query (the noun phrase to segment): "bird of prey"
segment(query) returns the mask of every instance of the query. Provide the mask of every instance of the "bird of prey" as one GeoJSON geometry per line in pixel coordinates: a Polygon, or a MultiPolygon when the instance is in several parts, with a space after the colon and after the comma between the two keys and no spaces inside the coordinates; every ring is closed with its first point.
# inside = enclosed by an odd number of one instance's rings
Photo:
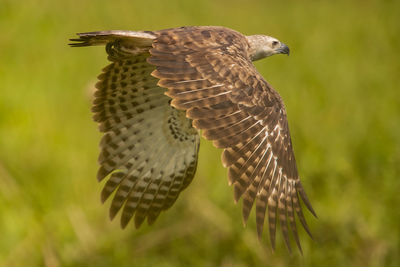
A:
{"type": "Polygon", "coordinates": [[[254,203],[258,237],[261,238],[265,216],[267,212],[271,246],[275,247],[276,220],[279,220],[285,242],[290,252],[289,228],[301,253],[301,249],[295,219],[295,213],[307,232],[311,235],[302,212],[300,198],[312,214],[316,216],[299,179],[284,104],[279,94],[263,78],[257,71],[252,62],[276,54],[289,54],[289,47],[273,37],[262,35],[245,36],[238,32],[224,27],[210,26],[174,28],[156,31],[106,31],[79,33],[79,38],[71,39],[73,47],[105,45],[110,65],[104,68],[97,84],[93,106],[94,120],[99,123],[99,130],[104,133],[100,145],[98,181],[108,178],[100,196],[103,202],[115,191],[110,210],[111,220],[122,208],[121,225],[123,229],[133,217],[137,229],[147,217],[148,225],[152,225],[161,212],[171,207],[182,190],[190,184],[196,171],[199,148],[199,129],[205,139],[212,140],[215,147],[223,149],[222,163],[228,170],[228,183],[234,186],[234,201],[242,200],[243,219],[245,224],[254,203]]]}

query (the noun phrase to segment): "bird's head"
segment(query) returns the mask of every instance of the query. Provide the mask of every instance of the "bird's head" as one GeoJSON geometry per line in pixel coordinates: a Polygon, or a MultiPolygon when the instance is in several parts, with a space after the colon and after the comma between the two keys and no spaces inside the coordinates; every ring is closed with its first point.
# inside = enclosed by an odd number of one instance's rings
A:
{"type": "Polygon", "coordinates": [[[270,36],[262,35],[251,35],[246,37],[250,45],[249,51],[251,60],[253,61],[257,60],[277,54],[285,54],[289,55],[290,50],[288,46],[275,38],[270,36]]]}

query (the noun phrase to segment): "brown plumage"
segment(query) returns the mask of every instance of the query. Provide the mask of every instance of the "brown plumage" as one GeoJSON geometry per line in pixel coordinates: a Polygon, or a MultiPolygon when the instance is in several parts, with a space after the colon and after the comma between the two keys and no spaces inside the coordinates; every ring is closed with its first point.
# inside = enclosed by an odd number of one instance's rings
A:
{"type": "Polygon", "coordinates": [[[72,39],[72,46],[105,45],[111,63],[99,77],[93,108],[94,118],[100,125],[100,130],[105,133],[101,142],[100,167],[98,174],[99,181],[110,176],[102,192],[103,202],[115,191],[110,210],[111,219],[122,208],[121,224],[124,228],[134,215],[136,228],[147,218],[149,224],[153,223],[161,211],[169,208],[184,188],[191,182],[196,169],[199,141],[197,129],[218,148],[223,148],[222,163],[228,170],[229,183],[234,185],[234,200],[243,199],[243,219],[245,224],[254,203],[258,235],[261,239],[265,216],[267,212],[271,246],[275,247],[276,220],[280,223],[285,243],[290,251],[289,228],[292,233],[298,247],[301,251],[295,219],[295,212],[307,232],[311,235],[300,206],[300,197],[311,213],[315,215],[299,179],[287,121],[285,108],[280,96],[262,77],[255,68],[252,61],[280,53],[289,53],[288,47],[272,37],[260,35],[245,36],[233,30],[221,27],[182,27],[150,32],[109,31],[78,34],[79,39],[72,39]]]}

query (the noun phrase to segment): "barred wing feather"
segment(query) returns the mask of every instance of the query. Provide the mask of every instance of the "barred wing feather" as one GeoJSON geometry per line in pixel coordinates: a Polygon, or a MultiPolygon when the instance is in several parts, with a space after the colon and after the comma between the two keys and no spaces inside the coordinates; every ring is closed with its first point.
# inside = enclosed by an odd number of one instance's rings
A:
{"type": "Polygon", "coordinates": [[[191,121],[185,117],[185,113],[174,108],[169,105],[170,98],[164,95],[165,89],[157,86],[158,80],[149,74],[156,68],[146,62],[150,42],[143,40],[143,33],[114,31],[81,34],[81,38],[74,41],[81,41],[75,46],[87,46],[101,44],[106,44],[106,48],[111,64],[105,68],[99,78],[93,106],[94,118],[99,124],[99,128],[104,134],[100,144],[101,150],[99,158],[100,167],[97,176],[99,181],[109,177],[101,193],[102,202],[107,199],[115,192],[110,209],[110,216],[112,220],[121,209],[121,226],[125,227],[133,216],[137,229],[147,217],[149,225],[153,223],[162,211],[168,209],[177,198],[180,192],[190,184],[196,169],[199,145],[199,136],[197,132],[191,125],[191,121]]]}
{"type": "Polygon", "coordinates": [[[160,79],[159,86],[167,88],[166,94],[172,98],[171,105],[187,112],[187,116],[192,119],[195,127],[202,130],[203,137],[213,141],[216,147],[224,149],[222,159],[224,166],[228,168],[228,176],[230,183],[234,185],[235,201],[243,198],[243,218],[246,223],[254,202],[256,202],[256,217],[258,234],[261,238],[265,215],[267,211],[271,245],[275,247],[276,216],[280,223],[283,236],[289,250],[290,246],[288,231],[288,221],[298,247],[301,250],[295,222],[294,210],[307,232],[311,235],[301,209],[299,195],[310,211],[315,214],[307,198],[299,179],[287,122],[285,107],[280,97],[255,69],[247,53],[248,45],[243,35],[223,28],[201,29],[192,28],[189,35],[187,29],[179,29],[160,31],[153,43],[148,62],[156,66],[153,76],[160,79]]]}

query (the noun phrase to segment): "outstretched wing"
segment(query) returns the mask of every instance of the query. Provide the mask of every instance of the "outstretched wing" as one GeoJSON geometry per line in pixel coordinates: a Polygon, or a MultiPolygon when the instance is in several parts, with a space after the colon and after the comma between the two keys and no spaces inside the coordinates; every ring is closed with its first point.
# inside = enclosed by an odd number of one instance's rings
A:
{"type": "Polygon", "coordinates": [[[156,68],[145,61],[149,55],[148,51],[152,41],[150,33],[113,31],[81,34],[79,39],[74,39],[74,46],[86,46],[100,44],[106,44],[106,48],[111,64],[105,68],[99,78],[93,106],[94,118],[99,124],[100,131],[105,132],[100,144],[101,150],[99,158],[100,166],[97,177],[99,181],[109,177],[102,191],[101,198],[104,202],[114,191],[115,194],[110,207],[110,216],[112,220],[117,213],[122,207],[121,226],[125,227],[135,214],[135,225],[137,229],[147,217],[148,223],[152,224],[158,216],[162,210],[168,209],[174,202],[181,191],[189,185],[195,173],[199,146],[199,136],[197,132],[191,125],[191,121],[185,117],[185,113],[174,108],[169,105],[170,98],[164,95],[165,89],[157,86],[158,80],[149,74],[156,68]]]}
{"type": "Polygon", "coordinates": [[[311,236],[300,206],[299,195],[310,211],[315,215],[299,180],[284,106],[280,97],[256,70],[249,58],[247,39],[242,35],[232,30],[220,27],[186,27],[157,32],[148,62],[156,66],[153,76],[159,78],[159,86],[167,88],[166,94],[172,98],[171,105],[182,110],[186,110],[186,115],[193,120],[193,125],[202,131],[203,136],[212,141],[216,147],[224,149],[222,159],[224,166],[228,168],[229,182],[234,185],[234,197],[236,201],[243,197],[243,217],[246,222],[254,202],[256,202],[256,218],[258,234],[261,238],[265,214],[268,206],[268,214],[270,238],[273,249],[275,245],[276,217],[278,217],[286,244],[290,250],[287,221],[289,218],[290,228],[301,252],[295,221],[295,212],[306,230],[311,236]]]}

